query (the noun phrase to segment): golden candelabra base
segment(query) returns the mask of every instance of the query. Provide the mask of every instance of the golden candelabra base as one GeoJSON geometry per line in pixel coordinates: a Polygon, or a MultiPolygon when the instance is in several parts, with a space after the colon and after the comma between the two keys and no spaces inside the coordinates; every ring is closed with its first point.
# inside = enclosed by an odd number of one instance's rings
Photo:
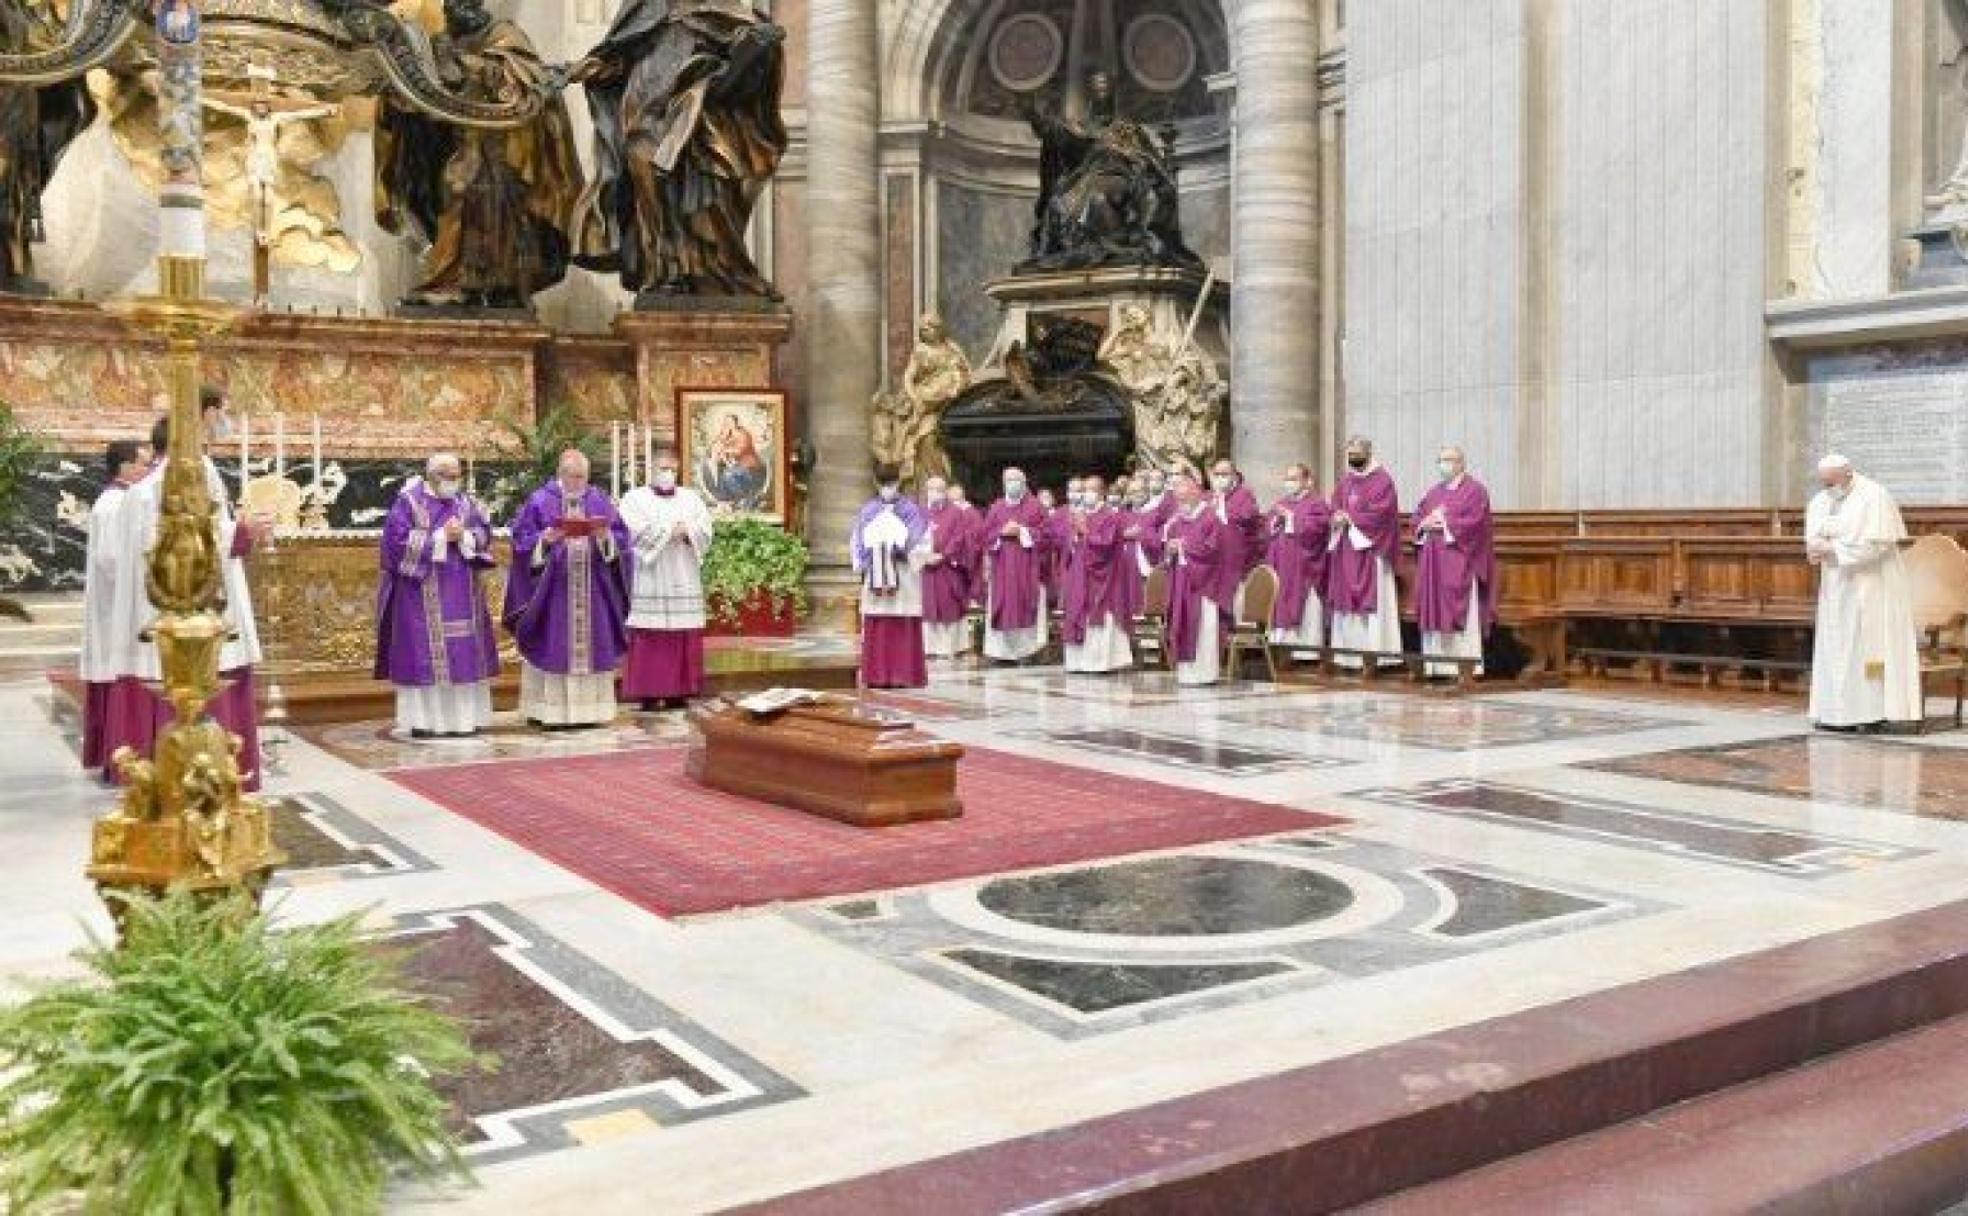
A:
{"type": "Polygon", "coordinates": [[[273,869],[286,860],[273,843],[265,805],[242,792],[239,739],[205,714],[205,706],[220,687],[220,654],[232,631],[222,615],[220,538],[204,458],[199,377],[199,341],[230,327],[240,313],[229,305],[204,299],[202,259],[167,256],[159,260],[161,295],[109,306],[134,325],[163,332],[168,344],[172,432],[156,542],[149,557],[145,586],[161,613],[148,632],[158,647],[163,692],[175,710],[175,721],[163,731],[149,760],[124,747],[113,758],[126,783],[118,808],[95,824],[87,872],[121,921],[116,892],[157,894],[175,888],[215,894],[244,891],[257,901],[273,869]]]}

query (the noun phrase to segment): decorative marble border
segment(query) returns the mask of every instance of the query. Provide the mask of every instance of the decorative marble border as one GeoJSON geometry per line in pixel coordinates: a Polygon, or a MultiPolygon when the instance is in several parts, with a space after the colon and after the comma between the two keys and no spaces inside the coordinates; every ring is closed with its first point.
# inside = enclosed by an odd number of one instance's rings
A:
{"type": "Polygon", "coordinates": [[[1000,732],[1007,737],[1027,739],[1067,748],[1230,778],[1265,776],[1286,772],[1346,766],[1354,761],[1338,757],[1288,752],[1258,744],[1242,743],[1126,727],[1086,725],[1060,728],[1031,728],[1000,732]],[[1245,765],[1206,758],[1202,753],[1238,753],[1265,758],[1245,765]],[[1140,746],[1104,741],[1090,736],[1130,735],[1140,746]]]}

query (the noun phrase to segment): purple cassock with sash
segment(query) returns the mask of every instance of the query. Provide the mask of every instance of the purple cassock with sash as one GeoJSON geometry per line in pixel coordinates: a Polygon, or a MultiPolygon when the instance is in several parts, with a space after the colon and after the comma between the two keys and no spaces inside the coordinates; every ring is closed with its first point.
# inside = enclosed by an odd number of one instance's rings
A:
{"type": "Polygon", "coordinates": [[[1468,627],[1471,595],[1477,595],[1479,628],[1487,636],[1496,618],[1496,570],[1493,515],[1486,487],[1466,474],[1455,483],[1437,483],[1423,497],[1413,516],[1417,527],[1418,567],[1416,613],[1420,630],[1431,633],[1456,633],[1468,627]],[[1439,507],[1447,530],[1421,530],[1419,524],[1439,507]]]}
{"type": "Polygon", "coordinates": [[[569,515],[569,497],[557,481],[550,481],[527,500],[512,527],[513,560],[501,617],[524,659],[538,670],[555,675],[583,676],[614,671],[626,651],[629,584],[622,560],[631,542],[626,528],[606,494],[589,485],[576,499],[582,516],[602,523],[613,545],[603,546],[601,531],[587,537],[564,537],[545,546],[545,561],[536,567],[533,558],[547,531],[560,526],[569,515]]]}
{"type": "Polygon", "coordinates": [[[949,624],[963,621],[971,598],[971,577],[974,569],[979,519],[975,512],[967,507],[947,502],[927,512],[932,549],[944,559],[923,569],[923,621],[935,624],[949,624]]]}
{"type": "Polygon", "coordinates": [[[1378,609],[1378,557],[1392,564],[1398,552],[1400,536],[1400,511],[1395,483],[1384,467],[1377,466],[1363,472],[1349,471],[1341,478],[1332,495],[1332,511],[1346,513],[1352,524],[1371,542],[1367,549],[1356,548],[1346,528],[1329,537],[1328,608],[1335,613],[1371,615],[1378,609]]]}
{"type": "Polygon", "coordinates": [[[988,574],[988,606],[987,623],[993,631],[1033,630],[1040,624],[1039,615],[1042,563],[1049,548],[1044,507],[1029,493],[1017,503],[1002,499],[994,503],[987,514],[980,538],[988,574]],[[1001,535],[1006,525],[1023,526],[1032,543],[1028,548],[1018,538],[1001,535]]]}
{"type": "Polygon", "coordinates": [[[398,495],[385,524],[381,550],[381,577],[376,618],[377,650],[374,675],[399,686],[468,685],[494,679],[499,671],[497,643],[481,585],[482,571],[493,568],[491,524],[477,502],[464,494],[441,499],[419,479],[398,495]],[[459,544],[443,543],[445,527],[456,518],[471,541],[469,556],[459,544]],[[442,548],[446,559],[436,560],[442,548]]]}
{"type": "Polygon", "coordinates": [[[1271,538],[1265,560],[1278,574],[1279,591],[1271,622],[1274,628],[1295,632],[1302,625],[1309,592],[1316,592],[1323,602],[1327,593],[1331,511],[1324,498],[1308,493],[1295,498],[1281,498],[1266,518],[1271,538]]]}
{"type": "Polygon", "coordinates": [[[1266,528],[1264,514],[1254,494],[1241,478],[1231,490],[1216,497],[1213,509],[1225,527],[1223,538],[1223,556],[1219,563],[1219,586],[1215,598],[1226,614],[1231,613],[1243,579],[1264,559],[1266,528]]]}
{"type": "MultiPolygon", "coordinates": [[[[1192,663],[1199,657],[1199,640],[1204,632],[1203,617],[1223,585],[1222,567],[1226,557],[1226,527],[1208,504],[1192,516],[1177,510],[1165,526],[1161,545],[1157,546],[1161,561],[1169,567],[1168,641],[1173,657],[1180,663],[1192,663]],[[1172,541],[1182,541],[1180,553],[1173,551],[1172,541]]],[[[1217,603],[1214,610],[1220,620],[1223,606],[1217,603]]]]}
{"type": "Polygon", "coordinates": [[[861,683],[865,688],[914,688],[927,686],[928,679],[923,631],[924,581],[919,565],[929,528],[929,518],[913,500],[899,496],[892,501],[874,497],[860,509],[849,541],[853,568],[861,577],[861,683]]]}
{"type": "Polygon", "coordinates": [[[1116,624],[1125,627],[1133,615],[1127,605],[1124,531],[1129,524],[1123,512],[1103,507],[1086,515],[1083,534],[1069,535],[1063,557],[1062,580],[1062,641],[1075,647],[1085,642],[1089,626],[1098,628],[1110,614],[1116,624]]]}

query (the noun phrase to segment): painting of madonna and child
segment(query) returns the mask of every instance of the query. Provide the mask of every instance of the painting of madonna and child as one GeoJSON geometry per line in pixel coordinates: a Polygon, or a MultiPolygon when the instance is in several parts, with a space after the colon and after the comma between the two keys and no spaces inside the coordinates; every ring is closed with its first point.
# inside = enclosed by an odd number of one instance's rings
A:
{"type": "Polygon", "coordinates": [[[682,461],[690,483],[715,511],[783,523],[787,517],[788,492],[786,432],[787,410],[785,393],[760,389],[682,389],[678,391],[678,433],[681,439],[682,461]]]}

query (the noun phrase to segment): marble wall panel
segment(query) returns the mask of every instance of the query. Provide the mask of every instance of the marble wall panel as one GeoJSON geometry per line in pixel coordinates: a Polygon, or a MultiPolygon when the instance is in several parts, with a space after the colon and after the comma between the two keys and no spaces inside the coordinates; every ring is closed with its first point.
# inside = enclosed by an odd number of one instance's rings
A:
{"type": "Polygon", "coordinates": [[[937,269],[937,293],[941,310],[956,341],[975,361],[991,348],[998,329],[998,308],[981,290],[982,284],[1009,273],[1012,267],[1027,255],[1032,222],[1031,199],[1010,193],[987,193],[947,181],[939,182],[938,208],[940,263],[937,269]]]}

